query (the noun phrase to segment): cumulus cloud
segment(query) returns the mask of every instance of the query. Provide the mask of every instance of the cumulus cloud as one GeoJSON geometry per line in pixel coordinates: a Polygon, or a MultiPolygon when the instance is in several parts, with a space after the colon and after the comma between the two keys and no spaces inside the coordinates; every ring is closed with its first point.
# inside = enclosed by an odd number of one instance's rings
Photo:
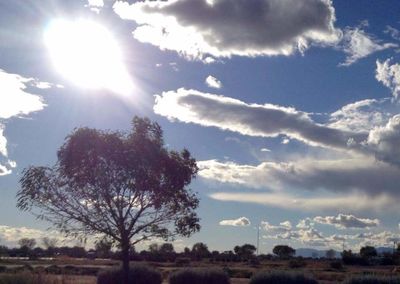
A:
{"type": "Polygon", "coordinates": [[[210,75],[206,78],[205,82],[210,88],[214,88],[219,89],[223,86],[222,85],[221,81],[214,77],[210,75]]]}
{"type": "Polygon", "coordinates": [[[154,108],[154,112],[170,119],[177,119],[183,122],[190,123],[196,123],[205,126],[213,126],[224,130],[228,130],[251,136],[274,137],[283,134],[291,138],[299,140],[314,146],[321,146],[333,148],[349,149],[353,146],[348,144],[349,140],[359,144],[367,138],[367,133],[355,133],[337,129],[316,123],[311,119],[307,113],[299,111],[293,108],[285,107],[269,104],[248,104],[232,98],[205,93],[194,90],[189,90],[181,88],[176,91],[165,92],[156,96],[154,108]]]}
{"type": "Polygon", "coordinates": [[[267,189],[278,191],[282,191],[286,189],[294,189],[306,191],[320,191],[324,190],[330,192],[342,193],[357,192],[366,194],[371,196],[383,194],[389,194],[393,196],[399,196],[400,173],[400,169],[383,162],[377,161],[373,158],[363,158],[355,158],[331,160],[325,160],[303,159],[292,162],[263,162],[257,165],[251,165],[239,164],[231,162],[221,162],[214,160],[199,161],[198,163],[200,176],[205,179],[226,183],[230,183],[252,188],[267,189]]]}
{"type": "Polygon", "coordinates": [[[220,220],[219,225],[224,226],[249,226],[251,223],[249,219],[245,217],[241,217],[237,219],[220,220]]]}
{"type": "MultiPolygon", "coordinates": [[[[16,74],[12,74],[0,69],[0,158],[2,155],[2,159],[7,158],[8,154],[7,147],[7,140],[4,134],[4,128],[5,130],[4,121],[13,117],[20,117],[25,116],[33,112],[40,111],[46,106],[42,99],[39,95],[28,92],[26,88],[30,87],[41,88],[51,83],[41,82],[32,78],[27,78],[16,74]]],[[[0,175],[10,174],[13,166],[7,162],[0,165],[0,175]]]]}
{"type": "Polygon", "coordinates": [[[41,110],[46,106],[43,101],[41,97],[35,94],[32,94],[26,91],[27,86],[32,79],[30,78],[26,78],[16,74],[11,74],[4,71],[0,69],[0,119],[6,119],[10,118],[14,116],[21,116],[26,115],[33,112],[41,110]]]}
{"type": "Polygon", "coordinates": [[[332,225],[342,229],[349,228],[368,228],[377,227],[380,223],[378,219],[359,218],[353,215],[339,214],[336,216],[324,216],[326,217],[318,216],[313,219],[316,223],[332,225]]]}
{"type": "Polygon", "coordinates": [[[384,231],[382,232],[376,233],[374,232],[362,233],[352,236],[351,237],[356,240],[360,240],[360,246],[371,245],[369,246],[382,247],[391,247],[395,241],[396,243],[400,241],[400,235],[397,233],[392,232],[388,231],[384,231]]]}
{"type": "Polygon", "coordinates": [[[301,229],[308,229],[312,227],[313,227],[314,223],[313,223],[311,218],[306,218],[301,220],[300,220],[296,226],[296,228],[301,229]]]}
{"type": "Polygon", "coordinates": [[[38,229],[26,227],[15,227],[3,225],[0,225],[0,239],[2,244],[13,247],[18,245],[18,240],[25,238],[32,238],[36,240],[40,246],[40,240],[45,237],[53,238],[58,240],[60,244],[67,245],[76,245],[76,241],[71,238],[65,238],[65,236],[56,231],[52,230],[52,231],[38,229]]]}
{"type": "Polygon", "coordinates": [[[342,43],[344,51],[347,55],[345,62],[341,63],[340,66],[348,66],[354,63],[359,60],[368,56],[373,53],[384,50],[389,48],[393,48],[398,46],[397,44],[389,43],[383,43],[367,33],[359,27],[355,28],[347,28],[344,32],[343,41],[342,43]]]}
{"type": "Polygon", "coordinates": [[[202,59],[209,55],[216,57],[229,57],[233,55],[245,56],[274,55],[289,55],[298,50],[302,52],[312,44],[331,44],[338,41],[340,34],[334,27],[335,13],[331,0],[263,0],[257,1],[239,0],[235,1],[225,0],[210,1],[206,0],[193,0],[163,1],[152,1],[136,2],[130,5],[123,1],[117,1],[114,5],[114,11],[123,19],[133,20],[139,25],[133,32],[133,36],[139,41],[152,44],[164,50],[173,50],[191,59],[202,59]]]}
{"type": "Polygon", "coordinates": [[[289,232],[292,230],[292,225],[290,221],[286,221],[282,222],[278,225],[272,225],[268,222],[266,221],[262,221],[261,224],[261,228],[263,229],[270,234],[281,234],[289,232]]]}
{"type": "Polygon", "coordinates": [[[327,239],[323,235],[323,234],[314,228],[301,229],[297,230],[291,228],[291,227],[284,230],[277,230],[275,231],[271,230],[267,230],[263,238],[268,239],[274,239],[287,240],[296,241],[306,245],[316,247],[323,246],[327,246],[327,239]]]}
{"type": "Polygon", "coordinates": [[[367,144],[375,153],[378,159],[391,163],[398,166],[400,165],[400,115],[394,115],[388,122],[385,126],[377,127],[370,131],[368,139],[367,144]]]}
{"type": "Polygon", "coordinates": [[[391,105],[390,99],[380,99],[382,100],[371,99],[367,99],[348,104],[344,106],[340,109],[334,112],[329,115],[329,126],[335,128],[353,132],[365,133],[368,132],[375,127],[384,125],[392,115],[390,111],[391,105]]]}
{"type": "Polygon", "coordinates": [[[364,211],[371,211],[382,212],[382,210],[386,211],[397,211],[399,199],[393,198],[386,195],[381,195],[373,197],[366,195],[357,194],[335,195],[307,197],[300,197],[297,195],[293,195],[282,193],[257,193],[241,192],[237,193],[233,192],[218,192],[210,194],[210,198],[221,201],[228,202],[234,202],[256,204],[264,205],[291,210],[298,210],[312,212],[324,212],[328,210],[336,211],[337,210],[345,210],[353,212],[364,211]]]}
{"type": "MultiPolygon", "coordinates": [[[[378,232],[370,231],[357,234],[339,234],[335,233],[330,235],[325,235],[314,227],[313,218],[307,218],[299,221],[299,225],[294,228],[287,228],[284,230],[266,230],[263,234],[264,239],[288,240],[292,242],[313,247],[318,247],[341,248],[344,243],[351,248],[356,250],[365,245],[382,246],[391,246],[394,241],[400,241],[400,235],[389,231],[378,232]]],[[[360,228],[365,230],[365,227],[360,228]]],[[[280,227],[279,225],[274,227],[280,227]]]]}
{"type": "Polygon", "coordinates": [[[387,60],[382,62],[378,60],[376,62],[377,67],[376,70],[376,79],[384,85],[392,90],[393,97],[397,99],[400,93],[400,64],[391,64],[391,60],[387,58],[387,60]]]}

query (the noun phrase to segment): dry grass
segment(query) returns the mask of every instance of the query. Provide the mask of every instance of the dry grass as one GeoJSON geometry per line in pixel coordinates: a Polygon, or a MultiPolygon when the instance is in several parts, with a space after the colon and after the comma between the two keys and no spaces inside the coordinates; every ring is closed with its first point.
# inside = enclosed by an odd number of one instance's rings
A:
{"type": "MultiPolygon", "coordinates": [[[[330,267],[330,261],[318,260],[306,260],[307,264],[306,267],[291,269],[288,265],[288,261],[274,260],[262,262],[259,266],[253,267],[243,263],[229,263],[204,261],[198,262],[191,262],[190,267],[196,267],[229,268],[234,274],[231,280],[232,284],[245,284],[249,283],[249,279],[237,279],[240,272],[274,271],[278,270],[283,271],[295,271],[304,273],[312,276],[322,284],[339,283],[348,278],[355,276],[365,275],[386,276],[400,276],[400,270],[393,266],[378,266],[374,267],[358,266],[344,266],[344,270],[335,270],[330,267]]],[[[40,266],[46,266],[55,264],[60,266],[71,265],[82,267],[91,267],[106,268],[112,266],[118,265],[118,261],[102,260],[87,260],[65,259],[59,259],[52,261],[47,261],[29,262],[33,267],[40,266]]],[[[47,275],[48,284],[96,284],[96,276],[52,275],[47,275]]],[[[181,268],[172,263],[161,263],[149,262],[148,265],[158,268],[162,273],[164,279],[168,279],[168,274],[171,272],[181,268]]],[[[21,266],[28,262],[1,263],[1,265],[12,267],[21,266]]]]}

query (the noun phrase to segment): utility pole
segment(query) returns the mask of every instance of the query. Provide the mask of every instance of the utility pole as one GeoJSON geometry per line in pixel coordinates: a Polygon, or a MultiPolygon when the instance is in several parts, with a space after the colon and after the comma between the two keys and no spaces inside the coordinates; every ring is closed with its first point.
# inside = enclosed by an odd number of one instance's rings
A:
{"type": "Polygon", "coordinates": [[[257,253],[255,254],[259,255],[259,235],[260,225],[258,225],[257,228],[257,253]]]}

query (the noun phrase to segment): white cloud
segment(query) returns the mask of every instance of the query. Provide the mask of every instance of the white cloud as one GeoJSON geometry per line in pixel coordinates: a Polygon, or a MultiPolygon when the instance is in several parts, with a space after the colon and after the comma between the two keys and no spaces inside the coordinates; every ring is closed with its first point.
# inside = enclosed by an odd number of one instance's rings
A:
{"type": "Polygon", "coordinates": [[[27,83],[33,79],[23,77],[19,75],[15,74],[10,74],[0,69],[0,119],[7,119],[16,116],[20,116],[29,114],[33,112],[42,110],[46,106],[40,96],[30,93],[26,91],[27,83]]]}
{"type": "Polygon", "coordinates": [[[334,128],[341,129],[346,131],[359,132],[368,132],[376,126],[380,126],[386,123],[390,117],[390,110],[389,112],[391,101],[388,99],[377,100],[373,99],[366,99],[364,100],[358,101],[344,106],[340,109],[330,114],[329,126],[334,128]]]}
{"type": "Polygon", "coordinates": [[[300,220],[296,226],[296,228],[301,229],[311,229],[309,228],[313,227],[314,223],[313,223],[311,218],[306,218],[301,220],[300,220]]]}
{"type": "Polygon", "coordinates": [[[393,97],[397,99],[400,93],[400,64],[391,64],[391,60],[387,59],[386,61],[382,62],[378,60],[376,62],[377,67],[376,70],[376,79],[384,85],[392,90],[393,97]]]}
{"type": "Polygon", "coordinates": [[[359,27],[355,28],[347,28],[344,32],[343,43],[343,49],[347,56],[344,62],[339,65],[344,66],[348,66],[363,58],[367,57],[371,54],[385,49],[397,47],[397,44],[389,43],[383,43],[383,44],[372,36],[368,34],[359,27]]]}
{"type": "Polygon", "coordinates": [[[271,152],[271,150],[267,148],[261,148],[260,151],[263,152],[271,152]]]}
{"type": "Polygon", "coordinates": [[[249,219],[245,217],[241,217],[237,219],[233,219],[223,220],[219,222],[219,225],[224,226],[249,226],[251,223],[249,219]]]}
{"type": "Polygon", "coordinates": [[[261,224],[261,228],[265,230],[268,234],[272,235],[281,234],[288,232],[290,232],[292,229],[292,224],[288,221],[281,222],[279,225],[272,225],[268,222],[266,221],[262,221],[261,224]]]}
{"type": "Polygon", "coordinates": [[[210,75],[206,78],[205,82],[210,88],[214,88],[219,89],[223,86],[222,85],[221,81],[214,77],[210,75]]]}
{"type": "Polygon", "coordinates": [[[0,165],[0,176],[4,176],[12,173],[12,171],[5,166],[1,164],[0,165]]]}
{"type": "Polygon", "coordinates": [[[199,176],[205,179],[225,183],[230,183],[253,188],[266,189],[277,191],[283,191],[289,189],[303,190],[303,192],[316,191],[340,192],[344,193],[357,192],[366,194],[372,196],[384,193],[393,196],[399,196],[400,173],[400,169],[389,164],[377,161],[373,158],[351,158],[347,159],[327,160],[306,159],[302,159],[292,162],[263,162],[257,165],[238,164],[231,162],[221,162],[214,160],[198,161],[199,172],[199,176]]]}
{"type": "Polygon", "coordinates": [[[183,122],[190,123],[195,123],[205,126],[213,126],[224,130],[228,130],[251,136],[274,137],[283,134],[293,139],[297,139],[310,145],[344,149],[350,149],[348,143],[349,139],[355,142],[354,146],[364,141],[367,137],[367,133],[355,133],[337,129],[314,122],[307,113],[299,111],[293,108],[267,104],[262,105],[258,104],[247,104],[239,100],[214,94],[204,93],[194,90],[189,90],[181,88],[176,91],[165,92],[155,98],[154,112],[172,120],[177,119],[183,122]]]}
{"type": "Polygon", "coordinates": [[[390,34],[391,37],[396,40],[400,40],[400,31],[397,29],[389,25],[385,28],[387,29],[384,31],[386,34],[390,34]]]}
{"type": "Polygon", "coordinates": [[[15,227],[3,225],[0,225],[0,239],[3,245],[6,245],[12,247],[18,246],[18,240],[25,238],[32,238],[36,240],[39,247],[41,239],[45,237],[54,238],[58,240],[60,245],[76,245],[76,241],[71,238],[67,238],[63,235],[56,231],[52,230],[52,231],[36,229],[32,228],[24,227],[15,227]]]}
{"type": "Polygon", "coordinates": [[[211,4],[206,0],[196,0],[162,1],[155,1],[137,2],[130,5],[123,1],[117,1],[114,5],[114,10],[121,18],[133,20],[139,25],[133,32],[135,38],[142,42],[153,44],[163,50],[174,50],[188,58],[201,60],[209,55],[216,57],[228,57],[234,55],[244,56],[275,55],[289,55],[298,50],[302,52],[312,44],[331,44],[338,41],[340,34],[334,27],[335,13],[331,0],[268,0],[254,1],[240,0],[236,1],[224,0],[215,1],[211,4]]]}
{"type": "Polygon", "coordinates": [[[366,228],[377,227],[380,223],[378,219],[359,218],[353,215],[339,214],[336,216],[324,216],[326,217],[318,216],[313,219],[316,223],[332,225],[342,229],[349,228],[361,228],[365,229],[366,228]]]}
{"type": "Polygon", "coordinates": [[[98,7],[103,7],[104,5],[104,1],[102,0],[88,0],[88,4],[89,6],[98,7]]]}
{"type": "Polygon", "coordinates": [[[3,126],[0,122],[0,155],[6,156],[8,155],[7,146],[7,140],[5,136],[4,135],[4,124],[3,126]]]}
{"type": "MultiPolygon", "coordinates": [[[[8,73],[0,69],[0,157],[7,158],[8,154],[7,147],[7,140],[4,134],[4,121],[13,117],[18,117],[25,116],[33,112],[42,110],[46,105],[43,100],[39,95],[33,94],[27,91],[28,87],[42,88],[47,87],[50,83],[43,82],[30,78],[26,78],[16,74],[8,73]]],[[[0,175],[11,174],[11,168],[15,167],[15,162],[9,160],[6,164],[0,165],[0,175]]]]}
{"type": "Polygon", "coordinates": [[[338,210],[345,210],[353,212],[365,211],[388,212],[397,212],[399,199],[393,198],[386,195],[381,195],[372,197],[365,195],[357,194],[335,195],[308,197],[300,197],[296,195],[292,195],[280,193],[254,193],[242,192],[238,193],[226,192],[216,192],[209,195],[213,199],[226,202],[233,202],[257,204],[292,210],[300,210],[310,212],[323,212],[329,210],[335,211],[338,210]]]}
{"type": "Polygon", "coordinates": [[[386,125],[380,127],[376,127],[370,131],[367,143],[367,145],[376,155],[379,160],[382,160],[399,166],[400,164],[400,115],[395,115],[390,119],[386,125]]]}

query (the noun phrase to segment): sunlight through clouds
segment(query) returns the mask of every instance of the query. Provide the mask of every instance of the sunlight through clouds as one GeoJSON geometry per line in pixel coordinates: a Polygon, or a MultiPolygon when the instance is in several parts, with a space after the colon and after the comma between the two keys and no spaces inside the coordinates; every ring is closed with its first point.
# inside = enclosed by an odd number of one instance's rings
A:
{"type": "Polygon", "coordinates": [[[104,27],[94,22],[87,20],[68,21],[59,19],[52,21],[45,33],[45,42],[49,50],[51,58],[58,72],[73,83],[82,88],[95,89],[107,89],[122,95],[129,95],[133,90],[133,83],[123,63],[123,57],[120,48],[111,33],[104,27]]]}

